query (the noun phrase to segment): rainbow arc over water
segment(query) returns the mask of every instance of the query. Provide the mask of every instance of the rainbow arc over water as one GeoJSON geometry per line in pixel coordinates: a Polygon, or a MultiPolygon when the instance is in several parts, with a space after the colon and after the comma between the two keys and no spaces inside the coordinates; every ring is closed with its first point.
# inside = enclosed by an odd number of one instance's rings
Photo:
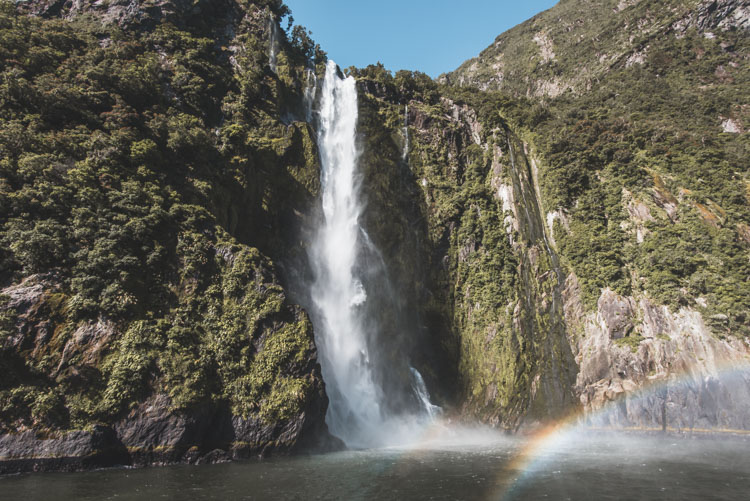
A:
{"type": "MultiPolygon", "coordinates": [[[[741,427],[729,427],[721,425],[693,427],[672,425],[676,416],[662,416],[662,422],[628,425],[616,425],[618,416],[622,422],[622,407],[625,402],[632,404],[648,399],[666,399],[669,391],[696,389],[699,385],[719,382],[726,387],[734,388],[738,385],[745,387],[745,394],[750,394],[750,358],[716,361],[710,374],[703,372],[696,367],[691,367],[679,373],[670,374],[651,379],[636,390],[624,392],[596,410],[577,408],[558,420],[526,432],[521,432],[519,438],[509,439],[512,451],[511,460],[503,463],[494,480],[487,499],[499,500],[517,498],[524,485],[533,480],[535,474],[546,469],[549,464],[559,457],[559,452],[565,447],[592,436],[608,432],[621,433],[677,433],[685,435],[734,435],[750,437],[750,412],[741,427]]],[[[486,430],[482,439],[482,430],[477,429],[473,435],[437,419],[432,425],[426,429],[418,441],[405,448],[403,457],[412,457],[425,451],[448,445],[459,446],[466,436],[473,437],[466,441],[468,445],[479,445],[502,439],[499,433],[486,430]]],[[[750,410],[750,401],[741,403],[750,410]]]]}
{"type": "MultiPolygon", "coordinates": [[[[516,454],[512,461],[506,464],[498,476],[498,489],[489,499],[512,499],[519,488],[533,477],[534,473],[544,468],[544,464],[554,458],[555,452],[572,440],[585,440],[588,434],[602,432],[632,432],[649,433],[658,432],[692,434],[710,434],[723,435],[730,434],[750,436],[750,414],[746,420],[743,428],[728,427],[718,424],[712,427],[686,427],[670,425],[669,416],[663,416],[660,426],[639,425],[627,426],[606,425],[601,423],[612,422],[609,418],[621,412],[621,404],[626,400],[630,402],[653,398],[665,399],[669,389],[691,387],[706,381],[720,382],[726,385],[743,385],[746,389],[750,389],[750,359],[726,359],[717,362],[711,374],[701,373],[692,367],[679,373],[660,378],[654,378],[634,391],[624,392],[595,411],[579,408],[561,419],[542,427],[530,434],[526,443],[516,454]],[[507,478],[514,478],[511,482],[507,482],[507,478]]],[[[744,402],[745,407],[750,408],[750,402],[744,402]]]]}

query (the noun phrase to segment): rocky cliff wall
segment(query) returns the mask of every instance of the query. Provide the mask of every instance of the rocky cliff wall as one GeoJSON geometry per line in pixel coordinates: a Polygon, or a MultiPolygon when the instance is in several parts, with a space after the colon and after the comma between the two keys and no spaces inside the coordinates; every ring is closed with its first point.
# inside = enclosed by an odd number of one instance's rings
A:
{"type": "MultiPolygon", "coordinates": [[[[443,87],[443,98],[428,86],[416,95],[412,90],[414,75],[400,74],[389,80],[374,66],[358,75],[367,105],[375,107],[382,118],[375,124],[362,124],[365,138],[375,126],[374,141],[364,146],[380,153],[377,170],[366,177],[366,187],[383,191],[374,197],[388,199],[393,207],[377,202],[388,216],[373,225],[373,237],[392,244],[386,259],[418,299],[411,305],[424,318],[435,318],[436,329],[421,325],[427,344],[441,346],[446,366],[424,369],[430,385],[456,415],[513,430],[577,412],[597,426],[681,429],[747,429],[748,379],[747,340],[729,327],[729,317],[693,308],[664,306],[640,287],[637,293],[621,295],[606,287],[597,292],[594,308],[587,304],[574,270],[579,268],[568,258],[570,235],[580,231],[570,213],[544,199],[549,171],[532,135],[521,126],[517,134],[503,117],[515,114],[501,95],[488,99],[492,105],[443,87]],[[403,120],[408,122],[409,148],[405,163],[398,160],[404,143],[403,120]],[[441,393],[440,369],[447,380],[455,377],[454,393],[441,393]],[[408,249],[394,243],[406,240],[383,235],[412,235],[408,249]],[[409,204],[392,202],[400,197],[412,200],[409,204]]],[[[677,201],[665,209],[658,205],[664,188],[647,188],[644,193],[654,193],[654,208],[626,189],[621,194],[623,218],[615,218],[629,245],[637,246],[652,237],[649,223],[666,211],[692,207],[690,200],[677,201]]],[[[590,267],[604,266],[596,246],[579,249],[590,267]]]]}
{"type": "Polygon", "coordinates": [[[476,419],[511,430],[566,414],[576,404],[572,388],[576,371],[564,324],[562,293],[565,277],[554,249],[549,245],[530,165],[522,144],[496,112],[482,118],[472,105],[429,93],[430,87],[411,93],[420,75],[397,74],[395,79],[382,78],[375,66],[358,73],[365,109],[375,109],[366,113],[362,128],[365,164],[370,166],[364,177],[365,193],[372,194],[372,237],[386,249],[384,257],[403,298],[409,298],[409,310],[419,320],[412,335],[421,340],[410,347],[417,366],[427,377],[430,389],[453,414],[467,420],[476,419]],[[408,124],[409,149],[404,157],[404,123],[408,124]]]}
{"type": "Polygon", "coordinates": [[[31,2],[1,6],[3,72],[17,84],[2,88],[0,220],[3,226],[0,277],[0,369],[0,472],[84,468],[106,465],[209,461],[341,446],[328,432],[324,420],[327,402],[311,325],[306,313],[288,300],[275,264],[304,252],[295,230],[317,196],[319,170],[313,131],[304,121],[304,75],[312,54],[299,39],[280,38],[275,68],[269,66],[270,27],[284,11],[278,2],[145,3],[31,2]]]}
{"type": "MultiPolygon", "coordinates": [[[[548,243],[558,256],[565,277],[563,297],[566,331],[579,370],[574,390],[584,411],[593,421],[619,426],[683,428],[746,428],[748,369],[747,365],[749,240],[745,236],[750,204],[746,177],[747,133],[743,126],[748,78],[748,8],[746,0],[706,1],[606,1],[568,0],[499,36],[493,45],[440,80],[444,82],[518,96],[519,104],[497,106],[529,147],[538,203],[547,226],[548,243]]],[[[499,189],[509,208],[519,203],[506,181],[499,189]]]]}

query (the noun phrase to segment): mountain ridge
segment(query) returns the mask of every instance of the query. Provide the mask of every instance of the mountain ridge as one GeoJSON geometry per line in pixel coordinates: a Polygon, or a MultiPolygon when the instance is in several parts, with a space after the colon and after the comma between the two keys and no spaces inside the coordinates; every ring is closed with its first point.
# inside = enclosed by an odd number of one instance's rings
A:
{"type": "Polygon", "coordinates": [[[467,60],[455,70],[439,77],[439,81],[460,86],[469,85],[485,90],[503,90],[515,96],[536,97],[557,97],[570,89],[574,94],[590,90],[592,83],[612,69],[623,65],[642,64],[647,51],[649,38],[667,33],[682,37],[690,28],[713,37],[709,30],[716,29],[723,31],[750,29],[750,2],[743,0],[670,0],[663,2],[651,2],[643,0],[567,0],[498,36],[493,44],[480,53],[478,57],[467,60]],[[560,44],[563,61],[559,61],[555,54],[555,43],[560,44]]]}
{"type": "Polygon", "coordinates": [[[625,399],[629,409],[606,420],[624,425],[650,421],[658,428],[659,403],[678,410],[672,417],[665,411],[663,427],[692,427],[702,413],[712,422],[721,421],[719,407],[733,416],[727,426],[743,429],[747,386],[721,390],[741,396],[736,402],[725,399],[696,413],[695,399],[710,398],[698,377],[687,385],[679,382],[679,371],[691,371],[707,379],[719,378],[723,366],[746,364],[748,324],[748,243],[748,131],[748,41],[750,10],[747,1],[589,2],[572,0],[562,3],[499,36],[494,45],[441,79],[443,83],[513,95],[532,111],[509,111],[536,159],[535,173],[549,237],[569,274],[565,286],[565,317],[578,368],[575,392],[590,414],[612,400],[625,399]],[[626,396],[650,385],[649,377],[666,384],[673,378],[675,385],[646,405],[626,396]]]}

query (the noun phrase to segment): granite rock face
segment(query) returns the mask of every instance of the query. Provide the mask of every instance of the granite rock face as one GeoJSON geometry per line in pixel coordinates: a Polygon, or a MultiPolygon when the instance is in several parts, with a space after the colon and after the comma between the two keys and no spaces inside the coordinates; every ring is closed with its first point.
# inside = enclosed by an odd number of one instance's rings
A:
{"type": "MultiPolygon", "coordinates": [[[[643,298],[636,302],[633,297],[622,297],[606,289],[598,301],[597,312],[573,319],[583,327],[574,347],[579,368],[575,390],[583,407],[585,421],[596,426],[675,430],[750,430],[750,341],[729,336],[720,338],[713,334],[699,313],[689,308],[673,311],[643,298]]],[[[568,295],[567,307],[574,308],[575,299],[568,295]]],[[[575,281],[569,276],[569,284],[575,281]]]]}

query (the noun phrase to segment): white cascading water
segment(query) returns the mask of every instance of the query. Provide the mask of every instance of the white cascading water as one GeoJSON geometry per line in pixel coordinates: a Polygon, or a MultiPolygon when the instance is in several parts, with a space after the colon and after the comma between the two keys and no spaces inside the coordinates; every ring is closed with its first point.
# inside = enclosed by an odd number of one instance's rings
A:
{"type": "Polygon", "coordinates": [[[442,410],[439,406],[432,404],[426,385],[422,376],[417,370],[410,366],[411,373],[414,380],[414,391],[418,398],[422,408],[429,418],[432,419],[438,416],[442,410]]]}
{"type": "Polygon", "coordinates": [[[303,96],[303,102],[305,110],[307,122],[311,122],[313,118],[313,107],[315,102],[317,91],[317,75],[313,69],[306,69],[306,81],[303,96]]]}
{"type": "Polygon", "coordinates": [[[269,65],[272,71],[275,73],[277,72],[277,56],[280,43],[279,40],[278,27],[273,15],[269,15],[269,29],[270,33],[269,40],[269,65]]]}
{"type": "Polygon", "coordinates": [[[361,279],[357,276],[358,258],[366,235],[359,222],[362,209],[357,169],[359,154],[356,141],[356,131],[358,115],[356,83],[353,77],[341,78],[336,64],[329,59],[320,97],[318,123],[318,142],[321,160],[321,184],[323,219],[316,232],[310,251],[310,260],[315,277],[311,290],[317,344],[320,349],[322,370],[330,400],[326,421],[331,432],[351,447],[368,447],[399,444],[417,440],[420,431],[435,413],[421,375],[412,368],[413,390],[422,408],[417,415],[408,414],[390,415],[384,403],[387,396],[375,380],[368,349],[363,313],[367,295],[361,279]]]}
{"type": "Polygon", "coordinates": [[[404,144],[404,148],[402,154],[402,159],[408,162],[409,144],[408,121],[408,105],[409,104],[405,105],[404,120],[404,127],[403,131],[405,140],[404,144]]]}

